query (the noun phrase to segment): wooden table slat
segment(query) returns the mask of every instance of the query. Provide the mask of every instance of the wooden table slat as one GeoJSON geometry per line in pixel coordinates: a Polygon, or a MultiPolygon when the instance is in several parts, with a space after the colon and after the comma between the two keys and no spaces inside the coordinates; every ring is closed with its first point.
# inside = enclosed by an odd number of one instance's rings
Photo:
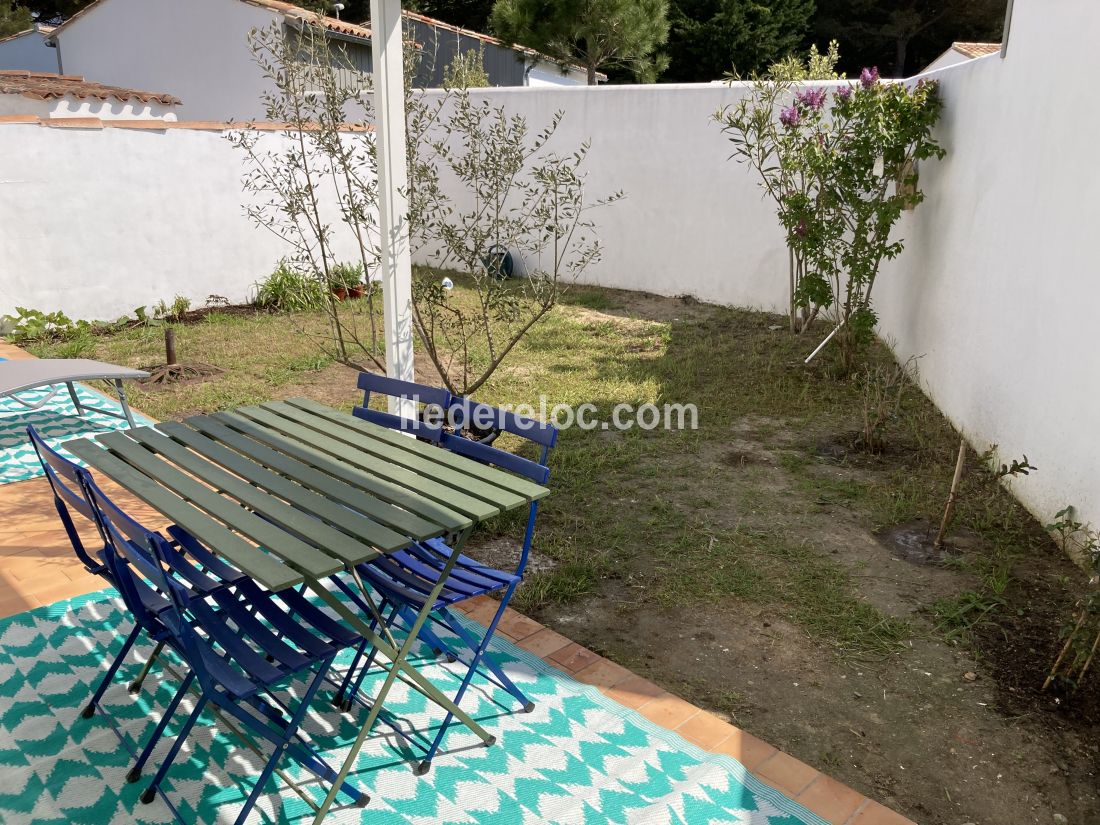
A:
{"type": "Polygon", "coordinates": [[[122,459],[166,487],[276,555],[292,567],[308,577],[323,578],[343,569],[343,564],[312,546],[290,535],[275,525],[248,511],[190,477],[119,432],[97,437],[98,441],[122,459]]]}
{"type": "Polygon", "coordinates": [[[235,499],[261,517],[276,524],[302,541],[315,547],[325,554],[335,556],[346,564],[359,564],[378,557],[378,551],[308,513],[248,482],[189,450],[166,435],[148,427],[126,430],[127,436],[194,477],[235,499]]]}
{"type": "Polygon", "coordinates": [[[286,500],[296,507],[322,519],[378,549],[388,552],[407,546],[410,540],[407,536],[390,529],[290,479],[271,471],[179,422],[167,422],[157,425],[157,429],[179,443],[186,446],[204,458],[221,466],[252,484],[286,500]]]}
{"type": "Polygon", "coordinates": [[[300,584],[305,578],[274,557],[253,546],[193,505],[171,493],[156,481],[87,439],[79,439],[64,443],[65,449],[82,460],[94,470],[111,479],[145,503],[205,543],[237,568],[247,573],[268,589],[277,591],[300,584]]]}
{"type": "Polygon", "coordinates": [[[389,482],[478,520],[485,520],[500,513],[502,508],[463,493],[417,473],[391,463],[331,437],[289,420],[260,407],[247,406],[238,408],[237,412],[269,428],[279,431],[299,442],[324,452],[389,482]]]}
{"type": "Polygon", "coordinates": [[[261,404],[263,408],[392,463],[504,509],[513,509],[529,502],[528,498],[497,486],[479,477],[447,466],[415,453],[403,450],[386,442],[347,427],[342,424],[280,402],[261,404]]]}
{"type": "Polygon", "coordinates": [[[422,540],[439,536],[446,532],[445,528],[387,502],[377,499],[361,488],[350,484],[261,443],[209,416],[199,415],[187,419],[186,426],[227,446],[251,461],[298,481],[325,496],[397,532],[418,540],[422,540]]]}
{"type": "Polygon", "coordinates": [[[410,511],[416,515],[444,527],[446,531],[457,531],[474,525],[473,519],[447,507],[410,491],[399,485],[378,478],[324,452],[269,430],[237,412],[215,413],[215,419],[277,450],[361,488],[376,497],[410,511]]]}
{"type": "Polygon", "coordinates": [[[399,432],[365,420],[305,398],[290,398],[285,403],[387,443],[402,450],[413,453],[462,472],[476,475],[486,481],[522,496],[529,501],[542,498],[549,494],[549,489],[530,480],[436,446],[412,438],[399,432]]]}

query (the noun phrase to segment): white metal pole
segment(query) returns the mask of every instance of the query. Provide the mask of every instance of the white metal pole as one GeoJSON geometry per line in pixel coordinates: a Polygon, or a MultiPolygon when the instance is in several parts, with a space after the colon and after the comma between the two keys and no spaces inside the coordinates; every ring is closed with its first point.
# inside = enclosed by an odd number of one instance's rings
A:
{"type": "MultiPolygon", "coordinates": [[[[406,142],[406,120],[404,95],[403,32],[400,0],[371,0],[371,31],[373,62],[373,78],[379,175],[378,194],[381,243],[381,271],[383,283],[384,325],[387,373],[391,378],[414,381],[413,340],[411,288],[412,272],[408,225],[406,142]]],[[[390,398],[390,412],[410,416],[415,415],[413,402],[390,398]]]]}

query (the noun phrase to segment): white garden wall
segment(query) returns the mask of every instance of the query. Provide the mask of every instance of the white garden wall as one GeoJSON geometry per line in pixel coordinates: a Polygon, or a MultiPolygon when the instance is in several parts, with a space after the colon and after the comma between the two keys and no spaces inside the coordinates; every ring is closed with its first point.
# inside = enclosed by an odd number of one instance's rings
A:
{"type": "Polygon", "coordinates": [[[1094,233],[1100,224],[1100,175],[1094,162],[1100,115],[1089,105],[1098,67],[1094,45],[1100,35],[1100,5],[1084,0],[1016,0],[1006,59],[995,55],[938,72],[947,106],[939,135],[949,155],[942,163],[926,164],[920,179],[929,199],[900,226],[909,249],[883,273],[878,300],[884,334],[895,340],[899,355],[922,354],[920,373],[931,396],[979,449],[996,442],[1007,457],[1026,453],[1040,471],[1013,484],[1014,492],[1043,520],[1067,504],[1076,505],[1087,520],[1100,524],[1100,352],[1093,322],[1100,303],[1100,278],[1094,233]]]}
{"type": "Polygon", "coordinates": [[[787,259],[781,232],[752,172],[743,166],[725,162],[731,148],[710,117],[720,106],[736,102],[746,91],[745,85],[686,85],[581,87],[497,88],[477,90],[490,103],[526,117],[532,134],[539,132],[559,110],[566,114],[547,149],[568,153],[591,140],[586,191],[592,201],[623,189],[626,199],[591,213],[606,251],[604,259],[583,278],[594,284],[673,295],[688,292],[704,300],[779,310],[786,305],[787,259]]]}
{"type": "MultiPolygon", "coordinates": [[[[16,306],[63,311],[75,318],[111,319],[181,293],[199,307],[213,293],[240,303],[250,298],[253,284],[266,276],[290,249],[280,238],[253,225],[243,211],[241,178],[245,167],[242,152],[230,144],[221,130],[193,129],[177,123],[168,128],[88,128],[0,123],[0,315],[13,312],[16,306]]],[[[346,260],[358,260],[357,249],[346,233],[335,240],[336,254],[346,260]]],[[[261,134],[261,146],[275,148],[286,138],[274,131],[261,134]]],[[[334,194],[326,206],[334,211],[334,194]]]]}

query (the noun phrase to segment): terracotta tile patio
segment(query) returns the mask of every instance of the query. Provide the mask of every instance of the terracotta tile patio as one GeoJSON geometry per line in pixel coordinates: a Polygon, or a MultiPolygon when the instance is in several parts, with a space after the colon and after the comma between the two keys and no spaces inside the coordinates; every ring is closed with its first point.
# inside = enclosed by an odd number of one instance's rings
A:
{"type": "MultiPolygon", "coordinates": [[[[702,749],[734,757],[761,780],[787,794],[833,825],[913,825],[913,822],[706,711],[700,709],[533,620],[509,609],[498,628],[501,634],[581,682],[596,686],[601,692],[658,724],[673,730],[702,749]]],[[[103,588],[102,580],[87,574],[74,555],[55,512],[48,483],[42,478],[0,486],[0,618],[103,588]]],[[[102,478],[109,495],[151,526],[161,526],[164,519],[102,478]]],[[[482,620],[494,610],[489,598],[483,597],[465,606],[469,616],[482,620]]],[[[0,358],[28,357],[21,351],[0,341],[0,358]]],[[[89,547],[96,547],[93,528],[82,530],[89,547]]]]}

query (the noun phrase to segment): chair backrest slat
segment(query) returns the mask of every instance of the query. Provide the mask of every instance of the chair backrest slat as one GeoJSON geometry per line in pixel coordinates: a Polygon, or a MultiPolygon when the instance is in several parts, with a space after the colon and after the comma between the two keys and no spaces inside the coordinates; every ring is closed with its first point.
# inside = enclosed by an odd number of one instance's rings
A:
{"type": "Polygon", "coordinates": [[[426,440],[438,443],[443,433],[442,417],[451,404],[451,395],[447,390],[392,378],[371,372],[361,372],[358,379],[358,388],[364,391],[363,403],[353,409],[353,415],[360,418],[385,427],[410,433],[426,440]],[[438,408],[440,421],[436,424],[429,423],[419,418],[410,419],[369,408],[372,393],[389,397],[415,401],[419,412],[421,406],[438,408]]]}
{"type": "Polygon", "coordinates": [[[48,480],[56,495],[87,518],[92,519],[91,509],[83,494],[81,477],[88,472],[50,447],[33,426],[28,425],[27,432],[48,480]]]}
{"type": "Polygon", "coordinates": [[[550,476],[547,462],[549,451],[556,443],[558,432],[557,426],[470,399],[454,397],[448,414],[458,433],[444,433],[440,444],[452,451],[524,476],[538,484],[545,484],[550,476]],[[496,447],[476,441],[459,433],[470,432],[471,428],[484,431],[493,430],[511,434],[540,446],[538,461],[527,459],[496,447]]]}
{"type": "Polygon", "coordinates": [[[453,397],[451,401],[451,416],[456,426],[461,429],[466,429],[471,426],[484,430],[495,429],[516,435],[550,449],[555,445],[558,433],[557,427],[526,416],[521,416],[514,412],[464,398],[453,397]]]}
{"type": "Polygon", "coordinates": [[[502,469],[521,475],[538,484],[546,484],[550,472],[547,466],[499,448],[477,442],[463,436],[445,432],[441,439],[441,446],[453,452],[502,469]]]}

